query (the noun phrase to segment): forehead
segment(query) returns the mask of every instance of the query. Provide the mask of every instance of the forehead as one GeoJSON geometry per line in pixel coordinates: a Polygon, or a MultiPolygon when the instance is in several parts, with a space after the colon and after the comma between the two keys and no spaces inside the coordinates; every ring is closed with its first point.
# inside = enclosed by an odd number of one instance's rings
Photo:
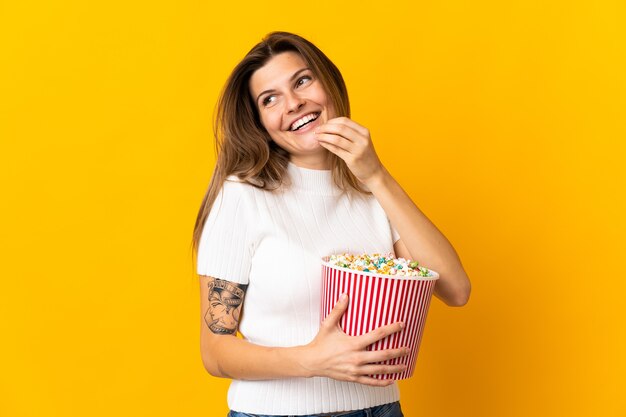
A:
{"type": "Polygon", "coordinates": [[[305,62],[299,54],[291,51],[287,51],[276,55],[269,59],[265,65],[254,72],[250,79],[250,90],[254,97],[263,90],[276,88],[284,83],[288,83],[291,76],[297,71],[307,66],[305,62]]]}

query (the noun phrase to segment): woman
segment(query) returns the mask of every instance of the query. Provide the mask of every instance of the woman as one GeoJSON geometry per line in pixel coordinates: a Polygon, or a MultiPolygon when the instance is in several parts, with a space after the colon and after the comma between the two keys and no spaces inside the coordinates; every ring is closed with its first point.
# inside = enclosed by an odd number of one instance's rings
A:
{"type": "Polygon", "coordinates": [[[405,348],[373,352],[365,350],[368,345],[402,329],[402,323],[395,323],[354,338],[343,333],[338,323],[350,300],[340,299],[329,316],[319,325],[321,276],[320,257],[333,253],[394,252],[397,257],[415,259],[440,273],[434,294],[448,305],[460,306],[468,302],[470,282],[453,247],[417,207],[381,163],[374,150],[368,130],[351,119],[347,90],[339,70],[316,46],[296,35],[284,32],[272,32],[256,45],[233,70],[221,95],[216,114],[215,132],[218,154],[215,170],[196,222],[193,241],[201,287],[201,350],[204,366],[211,375],[233,379],[228,392],[229,416],[253,415],[366,416],[402,416],[397,385],[393,380],[379,380],[367,375],[403,372],[402,365],[381,365],[376,363],[408,354],[405,348]],[[235,337],[238,329],[245,339],[235,337]]]}

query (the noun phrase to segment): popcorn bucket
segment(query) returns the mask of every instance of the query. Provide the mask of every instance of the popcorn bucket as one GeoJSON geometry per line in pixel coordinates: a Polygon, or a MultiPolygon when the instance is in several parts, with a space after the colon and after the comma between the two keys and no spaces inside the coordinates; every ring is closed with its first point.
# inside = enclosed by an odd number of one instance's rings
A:
{"type": "Polygon", "coordinates": [[[322,300],[321,317],[322,321],[329,315],[341,294],[347,293],[349,297],[349,306],[340,320],[340,325],[344,332],[351,336],[359,336],[379,327],[401,321],[406,325],[403,329],[367,347],[367,350],[380,350],[407,347],[411,351],[407,356],[384,361],[378,363],[387,365],[403,364],[407,365],[406,370],[401,373],[369,375],[374,378],[400,380],[411,377],[414,371],[418,352],[431,299],[435,284],[440,275],[430,269],[431,277],[416,276],[400,276],[386,275],[347,269],[328,263],[330,256],[322,258],[322,300]]]}

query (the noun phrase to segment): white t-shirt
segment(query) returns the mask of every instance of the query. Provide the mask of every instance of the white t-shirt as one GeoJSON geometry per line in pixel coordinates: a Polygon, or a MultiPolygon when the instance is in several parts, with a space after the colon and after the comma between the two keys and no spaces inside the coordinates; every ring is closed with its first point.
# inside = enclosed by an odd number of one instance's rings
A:
{"type": "MultiPolygon", "coordinates": [[[[332,180],[331,171],[305,169],[290,163],[287,171],[292,184],[275,191],[266,191],[239,181],[234,175],[228,178],[216,199],[205,224],[199,245],[197,270],[199,274],[248,285],[238,331],[250,342],[258,345],[282,347],[304,345],[312,341],[319,329],[321,304],[321,257],[335,253],[393,253],[393,245],[400,237],[392,227],[384,211],[374,196],[357,193],[342,193],[332,180]]],[[[277,415],[298,415],[362,409],[399,400],[399,391],[396,383],[386,387],[375,387],[321,377],[255,381],[233,380],[228,393],[229,409],[247,413],[277,415]]]]}

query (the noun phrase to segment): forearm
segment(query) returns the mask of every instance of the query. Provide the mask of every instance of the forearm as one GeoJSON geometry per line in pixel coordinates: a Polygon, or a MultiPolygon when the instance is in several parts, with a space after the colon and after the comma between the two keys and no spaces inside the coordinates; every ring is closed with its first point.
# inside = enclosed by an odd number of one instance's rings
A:
{"type": "Polygon", "coordinates": [[[286,347],[269,347],[256,345],[233,335],[221,335],[214,337],[212,342],[207,346],[203,348],[203,361],[208,372],[215,376],[220,377],[243,380],[258,380],[297,377],[310,377],[309,372],[302,364],[302,346],[286,347]]]}
{"type": "Polygon", "coordinates": [[[397,230],[403,243],[413,260],[417,260],[423,265],[438,272],[440,276],[435,288],[435,294],[449,305],[463,305],[469,296],[470,288],[470,281],[455,250],[449,241],[421,211],[387,170],[384,168],[366,184],[383,207],[391,223],[397,230]]]}

